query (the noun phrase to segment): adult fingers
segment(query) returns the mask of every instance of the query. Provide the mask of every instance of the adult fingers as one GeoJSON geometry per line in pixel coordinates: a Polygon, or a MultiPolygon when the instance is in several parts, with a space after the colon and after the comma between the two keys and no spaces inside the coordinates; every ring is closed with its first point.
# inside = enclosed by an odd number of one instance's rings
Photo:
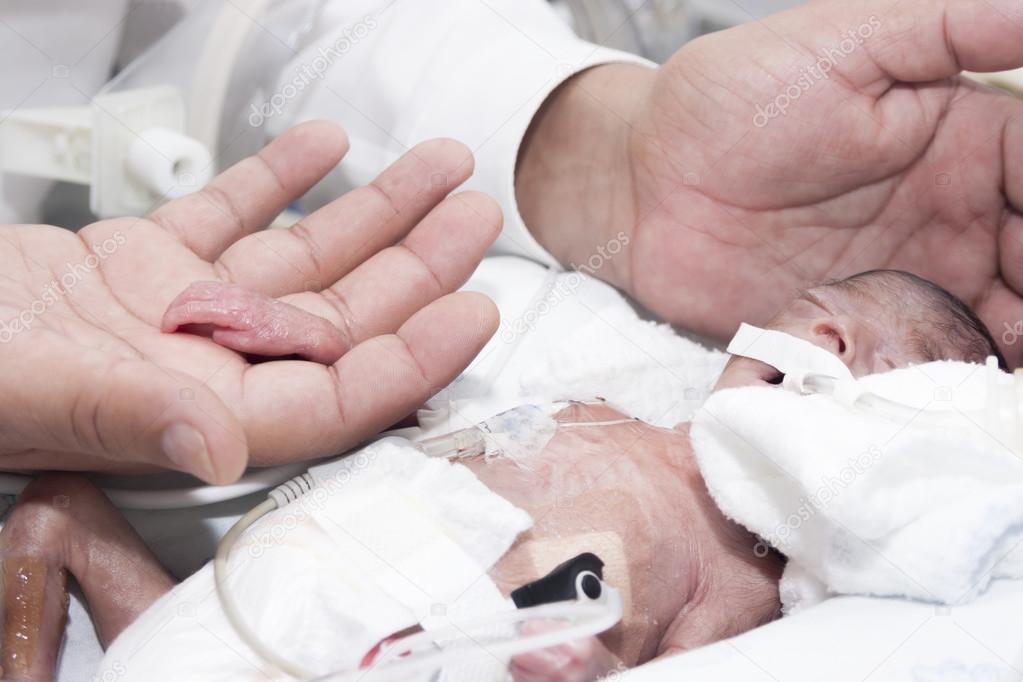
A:
{"type": "Polygon", "coordinates": [[[928,82],[956,75],[963,69],[984,72],[1002,70],[1023,66],[1023,5],[1013,0],[868,0],[852,3],[841,0],[812,3],[766,19],[760,28],[771,32],[765,39],[788,42],[788,50],[782,46],[782,53],[789,53],[795,45],[829,62],[826,66],[854,88],[877,96],[886,91],[894,81],[928,82]]]}
{"type": "MultiPolygon", "coordinates": [[[[247,440],[236,417],[209,388],[187,375],[158,368],[146,360],[121,358],[52,337],[41,343],[30,339],[18,344],[18,361],[3,368],[9,380],[2,400],[5,429],[0,439],[0,447],[7,452],[30,450],[72,452],[99,457],[130,467],[139,463],[188,472],[209,483],[227,483],[239,478],[247,463],[247,440]],[[37,370],[46,366],[45,374],[37,370]]],[[[24,467],[24,462],[11,463],[7,466],[24,467]]]]}
{"type": "Polygon", "coordinates": [[[243,387],[245,424],[253,464],[263,465],[340,453],[401,419],[423,404],[433,394],[449,383],[470,363],[497,328],[499,314],[491,301],[480,294],[461,292],[445,296],[416,313],[393,334],[376,337],[358,345],[331,367],[305,362],[270,362],[251,367],[246,373],[243,387]]]}
{"type": "Polygon", "coordinates": [[[481,193],[467,192],[447,198],[424,218],[402,243],[379,252],[321,294],[309,292],[286,297],[283,300],[329,320],[354,344],[379,335],[393,332],[416,312],[441,296],[455,290],[467,280],[499,233],[501,225],[501,210],[493,199],[481,193]]]}
{"type": "Polygon", "coordinates": [[[200,191],[167,203],[148,216],[204,260],[213,261],[230,245],[245,235],[263,229],[287,206],[302,195],[337,165],[348,149],[348,138],[340,127],[327,121],[310,121],[290,129],[268,145],[255,156],[245,159],[219,175],[200,191]]]}
{"type": "Polygon", "coordinates": [[[419,144],[394,163],[369,185],[354,190],[307,216],[289,229],[268,231],[246,237],[225,251],[215,264],[222,278],[272,296],[322,289],[339,279],[379,250],[400,240],[440,201],[471,174],[473,167],[471,152],[463,145],[453,140],[437,139],[419,144]]]}

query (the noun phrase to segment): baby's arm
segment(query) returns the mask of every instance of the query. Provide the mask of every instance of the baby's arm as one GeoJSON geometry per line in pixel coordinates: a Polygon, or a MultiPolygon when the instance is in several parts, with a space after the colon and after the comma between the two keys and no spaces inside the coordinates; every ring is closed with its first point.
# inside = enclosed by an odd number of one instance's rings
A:
{"type": "Polygon", "coordinates": [[[4,680],[52,680],[63,633],[68,602],[66,587],[67,572],[74,576],[86,597],[101,644],[105,647],[148,606],[175,584],[163,569],[134,530],[99,490],[82,476],[57,474],[41,476],[24,490],[0,532],[3,587],[3,636],[0,651],[4,680]]]}

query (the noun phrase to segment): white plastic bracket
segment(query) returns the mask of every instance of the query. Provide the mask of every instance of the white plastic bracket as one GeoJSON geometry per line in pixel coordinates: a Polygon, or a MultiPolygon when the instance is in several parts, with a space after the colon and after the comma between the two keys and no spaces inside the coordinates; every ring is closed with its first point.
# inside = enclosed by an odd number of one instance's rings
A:
{"type": "Polygon", "coordinates": [[[212,158],[205,146],[185,134],[186,118],[183,100],[177,88],[162,86],[99,94],[89,106],[25,109],[10,113],[0,129],[0,171],[90,185],[90,208],[98,217],[108,217],[146,214],[164,201],[199,189],[209,181],[214,171],[212,158]]]}

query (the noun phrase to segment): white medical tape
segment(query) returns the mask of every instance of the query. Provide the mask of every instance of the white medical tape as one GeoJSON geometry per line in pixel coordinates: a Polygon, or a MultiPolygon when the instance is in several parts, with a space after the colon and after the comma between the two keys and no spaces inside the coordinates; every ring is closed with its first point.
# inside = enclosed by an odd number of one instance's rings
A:
{"type": "Polygon", "coordinates": [[[856,381],[851,372],[836,355],[808,341],[777,330],[766,330],[743,323],[727,347],[727,352],[734,355],[750,358],[768,364],[784,374],[798,374],[802,377],[811,374],[819,374],[842,380],[856,381]]]}

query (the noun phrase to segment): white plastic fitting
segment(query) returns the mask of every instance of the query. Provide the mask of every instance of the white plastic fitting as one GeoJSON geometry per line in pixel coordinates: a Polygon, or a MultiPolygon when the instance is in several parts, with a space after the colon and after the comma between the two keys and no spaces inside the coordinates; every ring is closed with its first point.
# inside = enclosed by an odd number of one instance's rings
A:
{"type": "Polygon", "coordinates": [[[153,127],[141,132],[130,144],[126,161],[130,173],[155,195],[173,199],[190,193],[205,185],[212,178],[213,162],[211,155],[201,143],[174,130],[163,127],[153,127]]]}
{"type": "Polygon", "coordinates": [[[214,172],[213,160],[206,146],[185,134],[185,112],[181,94],[171,86],[157,86],[96,95],[88,106],[21,109],[10,113],[0,129],[0,170],[9,173],[66,181],[90,186],[90,210],[100,218],[147,214],[162,202],[197,190],[209,181],[214,172]]]}

